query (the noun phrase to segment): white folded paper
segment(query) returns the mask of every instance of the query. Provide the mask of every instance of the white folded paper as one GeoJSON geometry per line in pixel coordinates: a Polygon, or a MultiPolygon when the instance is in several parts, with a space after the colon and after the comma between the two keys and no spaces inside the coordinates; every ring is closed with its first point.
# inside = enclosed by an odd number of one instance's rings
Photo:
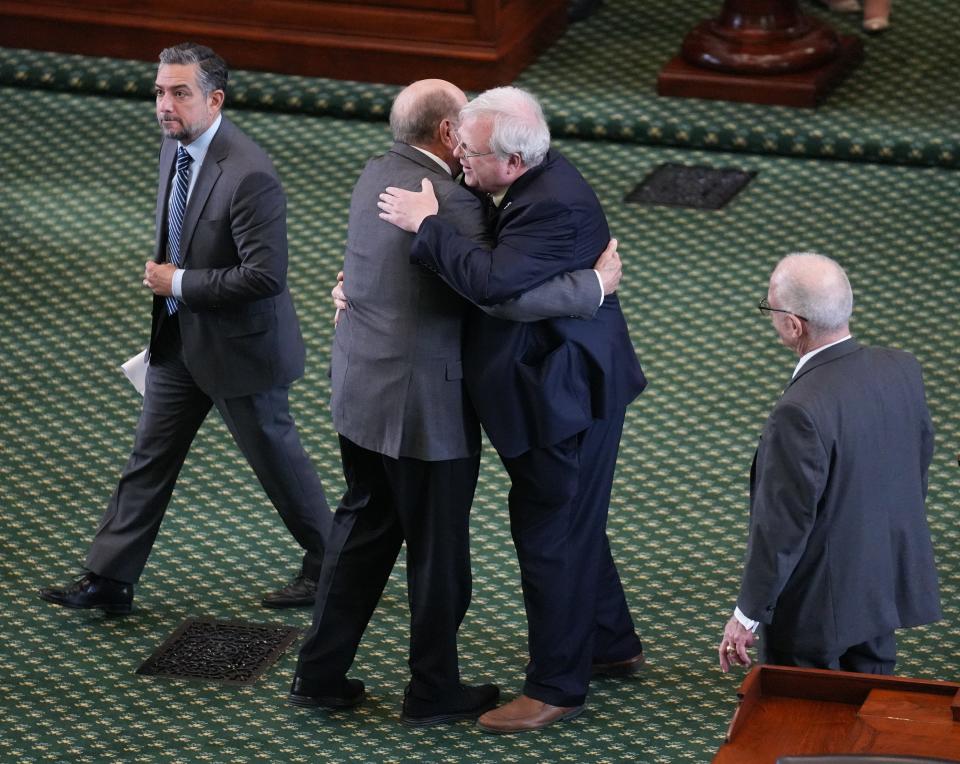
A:
{"type": "Polygon", "coordinates": [[[147,350],[145,349],[122,364],[121,368],[124,374],[140,395],[143,396],[145,392],[146,375],[149,364],[147,360],[147,350]]]}

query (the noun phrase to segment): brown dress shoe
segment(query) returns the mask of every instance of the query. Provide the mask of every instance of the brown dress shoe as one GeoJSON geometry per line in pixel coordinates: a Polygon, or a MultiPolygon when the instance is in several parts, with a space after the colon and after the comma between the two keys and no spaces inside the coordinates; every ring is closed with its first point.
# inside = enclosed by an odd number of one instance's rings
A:
{"type": "Polygon", "coordinates": [[[642,652],[632,657],[619,661],[603,663],[593,663],[591,669],[591,673],[593,677],[623,677],[638,673],[645,662],[644,654],[642,652]]]}
{"type": "Polygon", "coordinates": [[[477,726],[488,732],[500,734],[537,730],[556,722],[575,718],[583,712],[584,706],[565,707],[553,706],[525,695],[521,695],[509,703],[481,715],[477,721],[477,726]]]}

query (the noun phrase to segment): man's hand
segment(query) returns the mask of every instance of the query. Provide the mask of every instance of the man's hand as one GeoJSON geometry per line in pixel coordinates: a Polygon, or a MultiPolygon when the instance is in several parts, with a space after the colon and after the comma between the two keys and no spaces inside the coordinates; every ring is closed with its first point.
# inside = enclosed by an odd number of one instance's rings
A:
{"type": "Polygon", "coordinates": [[[170,263],[159,264],[152,261],[146,261],[145,266],[143,285],[148,288],[156,295],[163,297],[167,297],[172,296],[172,280],[176,267],[170,263]]]}
{"type": "Polygon", "coordinates": [[[349,309],[349,304],[343,286],[344,276],[343,271],[339,271],[337,275],[337,282],[335,286],[331,291],[331,294],[335,307],[334,323],[335,327],[338,325],[342,311],[349,309]]]}
{"type": "Polygon", "coordinates": [[[599,275],[604,289],[604,296],[611,294],[617,289],[622,277],[622,264],[617,249],[618,243],[617,239],[611,239],[607,247],[593,266],[599,275]]]}
{"type": "Polygon", "coordinates": [[[724,633],[718,649],[720,667],[724,673],[728,672],[732,665],[741,665],[748,668],[752,662],[747,650],[755,644],[757,640],[756,635],[740,623],[735,616],[731,616],[724,629],[724,633]]]}
{"type": "Polygon", "coordinates": [[[438,203],[431,181],[425,178],[422,181],[422,189],[419,193],[389,186],[379,197],[380,218],[410,232],[416,233],[425,218],[438,213],[438,203]]]}

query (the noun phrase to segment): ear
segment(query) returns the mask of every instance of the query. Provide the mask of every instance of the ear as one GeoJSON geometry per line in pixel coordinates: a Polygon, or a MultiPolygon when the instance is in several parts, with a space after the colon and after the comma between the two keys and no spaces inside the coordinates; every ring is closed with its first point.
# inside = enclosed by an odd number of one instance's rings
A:
{"type": "Polygon", "coordinates": [[[225,94],[223,90],[217,89],[212,92],[209,97],[209,105],[212,110],[220,111],[225,99],[225,94]]]}
{"type": "Polygon", "coordinates": [[[803,336],[806,330],[805,322],[791,314],[786,314],[784,315],[790,327],[790,336],[797,339],[799,341],[803,336]]]}
{"type": "Polygon", "coordinates": [[[511,154],[507,160],[507,171],[510,176],[521,174],[523,172],[524,166],[523,161],[519,154],[511,154]]]}
{"type": "Polygon", "coordinates": [[[455,132],[453,124],[450,119],[444,119],[439,123],[438,130],[438,137],[441,143],[452,152],[457,142],[455,136],[455,132]]]}

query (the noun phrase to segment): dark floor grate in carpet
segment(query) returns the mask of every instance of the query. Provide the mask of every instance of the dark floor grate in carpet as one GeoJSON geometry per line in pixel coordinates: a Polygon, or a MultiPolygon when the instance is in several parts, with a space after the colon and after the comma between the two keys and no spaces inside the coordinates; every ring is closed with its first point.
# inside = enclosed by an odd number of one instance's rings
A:
{"type": "Polygon", "coordinates": [[[171,678],[206,680],[225,684],[244,685],[252,684],[289,646],[297,636],[298,628],[275,624],[261,624],[233,621],[219,621],[208,618],[187,618],[176,630],[137,670],[138,674],[171,678]]]}
{"type": "Polygon", "coordinates": [[[691,166],[668,163],[657,167],[625,197],[625,201],[642,204],[671,206],[713,210],[720,209],[732,200],[750,181],[757,173],[733,169],[720,169],[702,166],[691,166]]]}

